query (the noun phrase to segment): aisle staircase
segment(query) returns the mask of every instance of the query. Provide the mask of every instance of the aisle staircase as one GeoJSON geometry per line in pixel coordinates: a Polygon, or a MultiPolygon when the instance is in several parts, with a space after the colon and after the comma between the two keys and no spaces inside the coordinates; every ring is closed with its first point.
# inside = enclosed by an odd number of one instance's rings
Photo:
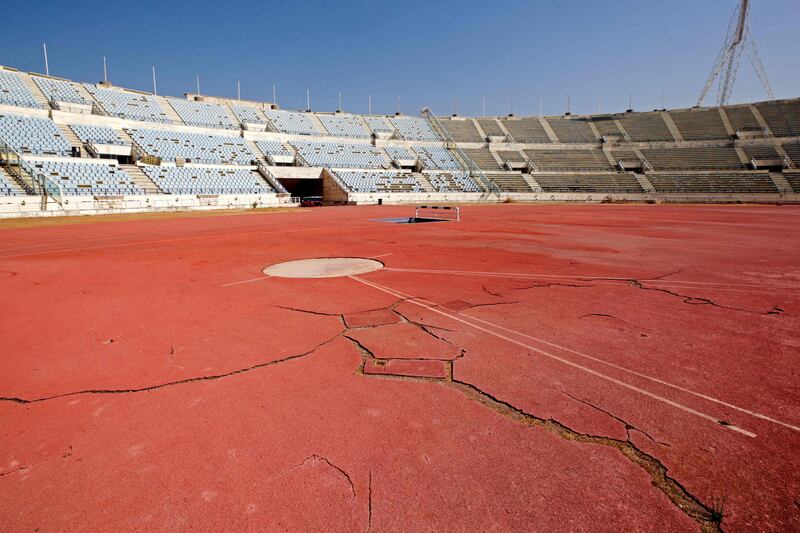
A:
{"type": "Polygon", "coordinates": [[[131,164],[119,165],[132,179],[136,186],[144,190],[146,194],[150,195],[155,194],[162,194],[163,192],[141,169],[139,166],[131,164]]]}

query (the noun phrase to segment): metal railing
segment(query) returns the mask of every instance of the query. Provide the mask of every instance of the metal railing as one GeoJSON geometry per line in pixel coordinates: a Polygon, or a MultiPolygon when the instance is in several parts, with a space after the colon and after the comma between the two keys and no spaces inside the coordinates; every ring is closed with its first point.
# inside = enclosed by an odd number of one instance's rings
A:
{"type": "Polygon", "coordinates": [[[267,182],[275,189],[277,193],[282,194],[287,194],[288,196],[289,192],[280,182],[268,168],[267,166],[263,164],[260,160],[256,160],[256,165],[260,174],[264,177],[267,182]]]}
{"type": "Polygon", "coordinates": [[[42,195],[42,209],[46,208],[46,202],[48,197],[56,201],[59,205],[63,206],[64,195],[62,186],[58,183],[39,171],[36,167],[29,162],[16,150],[0,137],[0,162],[8,171],[30,195],[42,195]]]}
{"type": "Polygon", "coordinates": [[[445,147],[449,149],[455,155],[456,159],[463,168],[466,169],[470,177],[485,191],[491,193],[500,193],[499,187],[486,177],[486,176],[477,164],[463,152],[456,142],[429,108],[423,108],[422,115],[428,122],[433,130],[445,143],[445,147]]]}

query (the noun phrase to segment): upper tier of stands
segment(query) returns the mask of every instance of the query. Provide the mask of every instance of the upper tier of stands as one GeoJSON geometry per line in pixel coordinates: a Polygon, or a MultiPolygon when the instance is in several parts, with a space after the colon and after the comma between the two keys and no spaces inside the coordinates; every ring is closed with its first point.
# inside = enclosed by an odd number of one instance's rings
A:
{"type": "Polygon", "coordinates": [[[286,133],[304,135],[313,135],[318,136],[323,134],[315,125],[314,121],[308,113],[287,111],[281,110],[266,109],[264,112],[266,116],[273,125],[276,131],[286,133]]]}
{"type": "Polygon", "coordinates": [[[324,166],[334,168],[383,168],[388,166],[389,162],[384,152],[380,149],[366,143],[351,143],[345,142],[341,143],[331,142],[303,141],[291,141],[292,145],[296,148],[300,156],[311,166],[324,166]]]}
{"type": "Polygon", "coordinates": [[[722,139],[729,137],[721,118],[719,110],[715,109],[703,109],[679,111],[671,111],[669,114],[681,133],[685,140],[699,140],[722,139]]]}
{"type": "Polygon", "coordinates": [[[50,119],[11,114],[0,114],[0,138],[7,142],[12,148],[23,154],[50,155],[67,156],[71,154],[71,146],[64,137],[56,125],[50,119]]]}
{"type": "Polygon", "coordinates": [[[105,111],[109,115],[127,119],[151,122],[172,123],[160,106],[156,98],[149,95],[135,93],[85,84],[87,91],[95,97],[105,111]]]}
{"type": "Polygon", "coordinates": [[[399,133],[404,139],[416,141],[439,141],[439,138],[424,118],[419,117],[397,116],[390,119],[399,133]]]}
{"type": "Polygon", "coordinates": [[[158,157],[166,161],[174,161],[178,159],[186,159],[192,162],[218,164],[238,164],[247,165],[256,159],[241,137],[232,137],[190,133],[162,130],[143,130],[130,129],[129,133],[141,150],[146,154],[158,157]]]}
{"type": "Polygon", "coordinates": [[[62,186],[64,194],[75,195],[96,195],[111,196],[144,194],[144,190],[136,186],[131,177],[115,164],[104,164],[81,162],[79,160],[66,162],[58,160],[42,160],[32,162],[33,167],[62,186]]]}
{"type": "Polygon", "coordinates": [[[483,142],[484,140],[475,126],[471,118],[464,119],[441,117],[438,119],[452,139],[457,142],[483,142]]]}
{"type": "Polygon", "coordinates": [[[357,115],[336,113],[338,114],[319,114],[318,117],[327,131],[333,136],[344,137],[367,138],[371,136],[371,133],[366,126],[365,122],[357,115]]]}
{"type": "Polygon", "coordinates": [[[172,106],[183,121],[187,124],[192,125],[226,129],[231,129],[239,126],[232,124],[225,110],[219,105],[214,103],[204,102],[173,98],[169,98],[168,103],[172,106]]]}
{"type": "Polygon", "coordinates": [[[476,120],[481,128],[487,137],[505,137],[505,134],[499,125],[496,119],[492,118],[480,118],[476,120]]]}
{"type": "Polygon", "coordinates": [[[204,195],[223,194],[266,194],[274,191],[261,177],[257,172],[248,169],[238,168],[179,167],[165,166],[146,166],[141,167],[144,172],[160,189],[169,194],[199,194],[204,195]]]}
{"type": "Polygon", "coordinates": [[[37,108],[41,107],[25,84],[17,73],[0,69],[0,104],[20,107],[37,108]]]}
{"type": "Polygon", "coordinates": [[[415,153],[411,153],[409,150],[404,147],[395,145],[388,145],[384,148],[391,160],[414,160],[419,159],[415,153]]]}
{"type": "Polygon", "coordinates": [[[32,76],[34,81],[49,101],[56,101],[83,104],[92,104],[79,90],[76,84],[70,81],[52,78],[37,76],[32,76]]]}
{"type": "Polygon", "coordinates": [[[795,166],[800,167],[800,143],[787,143],[782,145],[783,148],[795,165],[795,166]]]}
{"type": "Polygon", "coordinates": [[[796,136],[800,135],[800,101],[796,100],[790,101],[775,101],[758,103],[754,105],[767,123],[772,134],[776,136],[796,136]]]}
{"type": "Polygon", "coordinates": [[[284,144],[278,141],[272,141],[260,140],[256,142],[257,147],[264,153],[272,155],[283,156],[294,156],[295,154],[284,146],[284,144]]]}
{"type": "Polygon", "coordinates": [[[591,120],[601,136],[619,137],[622,133],[616,123],[614,116],[595,116],[590,118],[591,120]]]}
{"type": "Polygon", "coordinates": [[[252,106],[240,104],[231,104],[230,107],[234,114],[241,123],[263,124],[267,123],[259,114],[258,110],[252,106]]]}
{"type": "Polygon", "coordinates": [[[540,121],[537,117],[514,118],[510,117],[508,118],[500,119],[503,125],[516,142],[521,143],[550,143],[551,141],[540,121]]]}
{"type": "Polygon", "coordinates": [[[373,132],[388,133],[395,133],[396,130],[393,127],[389,122],[386,117],[365,115],[364,118],[367,123],[369,127],[373,132]]]}
{"type": "Polygon", "coordinates": [[[745,105],[743,106],[736,106],[726,107],[725,111],[728,117],[730,123],[734,131],[758,131],[763,129],[753,113],[749,105],[745,105]]]}
{"type": "Polygon", "coordinates": [[[618,117],[618,118],[629,138],[633,141],[673,141],[674,139],[659,111],[650,113],[627,113],[618,117]]]}
{"type": "Polygon", "coordinates": [[[528,149],[525,153],[538,170],[611,170],[612,167],[603,151],[598,149],[572,150],[532,150],[528,149]]]}
{"type": "Polygon", "coordinates": [[[555,117],[547,118],[548,123],[558,139],[562,143],[593,143],[598,141],[597,137],[593,132],[589,124],[589,120],[582,118],[571,118],[571,119],[555,117]]]}

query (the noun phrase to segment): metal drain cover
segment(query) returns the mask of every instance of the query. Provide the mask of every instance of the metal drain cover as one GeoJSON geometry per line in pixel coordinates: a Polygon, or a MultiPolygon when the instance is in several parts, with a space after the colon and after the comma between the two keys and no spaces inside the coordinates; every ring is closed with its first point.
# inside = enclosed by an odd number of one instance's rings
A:
{"type": "Polygon", "coordinates": [[[321,258],[297,260],[279,263],[268,266],[263,269],[264,274],[275,277],[292,278],[326,278],[339,277],[366,273],[382,269],[385,265],[379,261],[363,258],[343,258],[321,258]]]}

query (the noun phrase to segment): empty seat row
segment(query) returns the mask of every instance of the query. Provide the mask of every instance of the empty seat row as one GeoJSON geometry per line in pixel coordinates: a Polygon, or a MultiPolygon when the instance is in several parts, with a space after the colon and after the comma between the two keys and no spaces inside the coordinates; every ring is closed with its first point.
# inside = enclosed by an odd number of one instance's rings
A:
{"type": "Polygon", "coordinates": [[[160,130],[140,130],[130,129],[129,133],[142,151],[147,154],[158,157],[166,161],[174,161],[178,159],[184,159],[200,163],[249,165],[256,158],[241,137],[233,137],[160,130]]]}
{"type": "Polygon", "coordinates": [[[722,139],[730,137],[723,123],[718,109],[705,109],[674,111],[669,112],[670,116],[685,140],[701,140],[722,139]]]}
{"type": "Polygon", "coordinates": [[[395,128],[403,138],[407,140],[424,141],[440,141],[438,135],[433,131],[425,118],[417,117],[398,116],[389,118],[395,128]]]}
{"type": "Polygon", "coordinates": [[[654,173],[648,172],[646,176],[658,192],[673,193],[777,193],[778,191],[767,172],[701,173],[654,173]]]}
{"type": "Polygon", "coordinates": [[[273,126],[276,131],[285,133],[318,136],[323,134],[316,126],[314,121],[308,113],[279,110],[267,109],[264,113],[273,126]]]}
{"type": "Polygon", "coordinates": [[[50,119],[11,114],[1,114],[0,119],[0,138],[4,140],[13,148],[19,152],[25,154],[50,155],[62,155],[67,156],[71,154],[71,146],[58,128],[50,119]]]}
{"type": "Polygon", "coordinates": [[[42,160],[30,162],[34,169],[48,177],[53,181],[60,184],[65,195],[136,195],[145,194],[144,190],[138,187],[126,172],[115,164],[99,164],[74,161],[66,162],[55,160],[42,160]]]}
{"type": "Polygon", "coordinates": [[[259,140],[255,143],[263,153],[275,156],[295,156],[294,152],[287,148],[282,142],[278,141],[259,140]]]}
{"type": "Polygon", "coordinates": [[[364,143],[300,141],[296,140],[290,142],[305,161],[311,166],[323,166],[333,168],[382,168],[389,165],[388,158],[383,150],[370,144],[364,143]]]}
{"type": "Polygon", "coordinates": [[[91,104],[92,102],[85,97],[83,95],[78,88],[78,85],[73,82],[59,79],[36,76],[31,77],[50,102],[54,101],[83,104],[91,104]]]}
{"type": "Polygon", "coordinates": [[[23,81],[18,73],[0,69],[0,104],[20,107],[37,108],[41,107],[23,81]]]}
{"type": "Polygon", "coordinates": [[[345,137],[366,138],[370,137],[371,133],[362,118],[357,115],[338,113],[336,114],[319,114],[318,117],[329,134],[333,136],[345,137]]]}
{"type": "Polygon", "coordinates": [[[171,194],[203,194],[207,195],[226,194],[265,194],[275,192],[257,172],[241,168],[178,167],[166,166],[147,166],[140,167],[148,177],[166,193],[171,194]]]}
{"type": "Polygon", "coordinates": [[[103,126],[85,125],[71,125],[71,127],[82,143],[99,144],[125,145],[125,142],[113,128],[103,126]]]}
{"type": "Polygon", "coordinates": [[[264,124],[266,123],[255,107],[242,104],[231,104],[230,107],[234,114],[241,123],[264,124]]]}
{"type": "Polygon", "coordinates": [[[479,192],[482,190],[470,176],[467,172],[461,171],[456,171],[452,172],[434,172],[427,174],[428,180],[437,192],[479,192]]]}
{"type": "Polygon", "coordinates": [[[387,192],[422,192],[422,188],[416,178],[410,174],[405,174],[393,171],[340,171],[335,174],[345,186],[350,190],[354,192],[368,193],[387,192]]]}
{"type": "Polygon", "coordinates": [[[127,119],[151,122],[170,123],[172,122],[161,108],[156,98],[148,95],[107,88],[89,84],[84,84],[85,89],[95,97],[102,107],[109,115],[127,119]]]}
{"type": "Polygon", "coordinates": [[[437,170],[461,170],[462,168],[453,155],[447,148],[440,146],[414,146],[413,149],[426,169],[437,170]]]}
{"type": "Polygon", "coordinates": [[[663,169],[735,169],[744,167],[734,147],[691,147],[689,148],[660,148],[642,149],[641,151],[654,170],[663,169]]]}
{"type": "Polygon", "coordinates": [[[168,102],[186,124],[191,125],[215,128],[230,129],[238,128],[238,125],[234,125],[221,105],[214,103],[172,98],[167,98],[168,102]]]}
{"type": "Polygon", "coordinates": [[[644,192],[634,174],[630,173],[574,174],[544,174],[536,173],[531,175],[545,192],[595,192],[618,193],[640,193],[644,192]]]}

